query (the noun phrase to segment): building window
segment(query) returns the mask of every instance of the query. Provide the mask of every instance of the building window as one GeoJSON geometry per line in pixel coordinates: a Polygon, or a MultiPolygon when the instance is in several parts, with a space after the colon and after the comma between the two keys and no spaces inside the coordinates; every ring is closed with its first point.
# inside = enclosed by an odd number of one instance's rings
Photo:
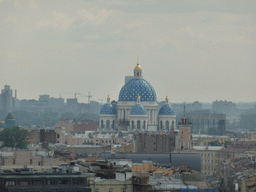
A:
{"type": "Polygon", "coordinates": [[[101,128],[104,128],[103,120],[101,120],[101,128]]]}
{"type": "Polygon", "coordinates": [[[106,128],[109,129],[110,127],[110,121],[108,119],[106,122],[106,128]]]}
{"type": "Polygon", "coordinates": [[[15,164],[15,159],[13,159],[13,164],[15,164]]]}
{"type": "Polygon", "coordinates": [[[166,129],[169,130],[169,121],[166,121],[166,129]]]}
{"type": "Polygon", "coordinates": [[[132,129],[134,129],[134,121],[132,119],[132,129]]]}
{"type": "Polygon", "coordinates": [[[147,128],[146,127],[146,121],[144,119],[143,124],[143,129],[147,128]]]}
{"type": "Polygon", "coordinates": [[[34,180],[33,183],[33,185],[42,185],[42,181],[40,180],[34,180]]]}
{"type": "Polygon", "coordinates": [[[59,136],[61,135],[57,134],[57,138],[61,137],[59,136]]]}
{"type": "Polygon", "coordinates": [[[163,129],[163,124],[161,120],[160,123],[160,129],[163,129]]]}
{"type": "Polygon", "coordinates": [[[30,159],[30,165],[32,165],[32,159],[30,159]]]}
{"type": "Polygon", "coordinates": [[[140,120],[138,120],[137,123],[137,129],[140,129],[140,120]]]}
{"type": "Polygon", "coordinates": [[[111,188],[110,187],[109,192],[113,192],[113,188],[111,188]]]}
{"type": "Polygon", "coordinates": [[[115,126],[115,120],[113,120],[112,123],[112,127],[114,130],[115,126]]]}
{"type": "Polygon", "coordinates": [[[14,186],[15,185],[15,181],[6,181],[5,184],[6,187],[10,186],[14,186]]]}
{"type": "Polygon", "coordinates": [[[29,180],[20,180],[19,185],[29,185],[29,180]]]}
{"type": "Polygon", "coordinates": [[[83,185],[83,179],[75,179],[74,182],[74,184],[79,185],[83,185]]]}
{"type": "Polygon", "coordinates": [[[62,185],[69,185],[70,184],[70,180],[68,179],[61,179],[60,181],[59,179],[59,184],[62,185]]]}

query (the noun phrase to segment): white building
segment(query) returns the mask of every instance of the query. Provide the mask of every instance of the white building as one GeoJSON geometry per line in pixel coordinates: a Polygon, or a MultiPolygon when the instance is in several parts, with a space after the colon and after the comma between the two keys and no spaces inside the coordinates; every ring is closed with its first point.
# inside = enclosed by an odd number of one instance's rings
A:
{"type": "Polygon", "coordinates": [[[158,105],[156,93],[154,89],[150,83],[143,79],[142,74],[142,70],[138,62],[134,69],[134,75],[132,79],[126,82],[124,86],[120,89],[119,97],[117,102],[110,103],[110,97],[108,96],[106,104],[102,106],[100,112],[99,127],[99,131],[112,131],[116,130],[121,131],[154,131],[165,130],[167,131],[175,128],[176,116],[172,108],[169,103],[169,99],[167,96],[165,100],[165,106],[164,104],[158,112],[158,105]]]}

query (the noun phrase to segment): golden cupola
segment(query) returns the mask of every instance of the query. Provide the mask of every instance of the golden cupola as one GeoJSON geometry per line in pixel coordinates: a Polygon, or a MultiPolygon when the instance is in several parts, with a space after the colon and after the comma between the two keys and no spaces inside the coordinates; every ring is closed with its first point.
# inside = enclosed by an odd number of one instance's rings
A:
{"type": "Polygon", "coordinates": [[[137,64],[134,69],[134,78],[142,78],[142,69],[138,62],[137,63],[137,64]]]}
{"type": "Polygon", "coordinates": [[[138,62],[134,69],[134,71],[137,70],[142,70],[141,66],[139,64],[138,62]]]}

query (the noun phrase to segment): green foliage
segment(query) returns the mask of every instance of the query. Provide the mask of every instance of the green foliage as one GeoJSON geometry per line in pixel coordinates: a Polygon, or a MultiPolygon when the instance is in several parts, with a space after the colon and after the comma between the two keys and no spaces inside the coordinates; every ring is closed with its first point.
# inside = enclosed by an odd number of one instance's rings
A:
{"type": "Polygon", "coordinates": [[[183,178],[184,176],[184,181],[204,181],[206,180],[206,176],[199,172],[193,170],[193,172],[189,174],[184,175],[183,178]]]}
{"type": "Polygon", "coordinates": [[[28,138],[28,131],[20,128],[21,127],[16,126],[14,127],[5,129],[0,132],[0,139],[3,143],[1,147],[7,147],[18,148],[22,149],[27,148],[28,143],[29,145],[28,138]]]}
{"type": "Polygon", "coordinates": [[[208,146],[220,146],[224,145],[226,149],[227,145],[229,145],[233,143],[230,141],[226,141],[223,143],[219,143],[219,141],[218,140],[214,140],[216,141],[208,142],[208,146]]]}
{"type": "Polygon", "coordinates": [[[233,143],[230,141],[226,141],[225,140],[224,145],[226,149],[227,145],[231,145],[233,143]]]}
{"type": "Polygon", "coordinates": [[[46,149],[47,151],[51,151],[52,148],[48,145],[47,145],[43,148],[46,149]]]}
{"type": "Polygon", "coordinates": [[[216,141],[208,142],[209,147],[210,146],[222,146],[222,143],[218,143],[220,142],[218,140],[214,140],[216,141]]]}

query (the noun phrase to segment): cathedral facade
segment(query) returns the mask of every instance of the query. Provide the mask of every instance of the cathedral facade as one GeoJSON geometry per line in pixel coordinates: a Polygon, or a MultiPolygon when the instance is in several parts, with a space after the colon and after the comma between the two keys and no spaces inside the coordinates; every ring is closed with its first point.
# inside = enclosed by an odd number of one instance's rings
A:
{"type": "Polygon", "coordinates": [[[169,99],[167,95],[165,99],[165,103],[159,110],[158,107],[157,96],[154,89],[150,83],[143,79],[142,73],[142,69],[138,63],[137,64],[134,69],[134,73],[133,78],[129,81],[121,88],[117,102],[114,101],[110,102],[110,96],[107,97],[107,103],[103,105],[100,111],[99,126],[99,131],[149,131],[156,132],[161,130],[170,131],[171,129],[175,129],[176,120],[176,116],[174,111],[169,103],[169,99]]]}

